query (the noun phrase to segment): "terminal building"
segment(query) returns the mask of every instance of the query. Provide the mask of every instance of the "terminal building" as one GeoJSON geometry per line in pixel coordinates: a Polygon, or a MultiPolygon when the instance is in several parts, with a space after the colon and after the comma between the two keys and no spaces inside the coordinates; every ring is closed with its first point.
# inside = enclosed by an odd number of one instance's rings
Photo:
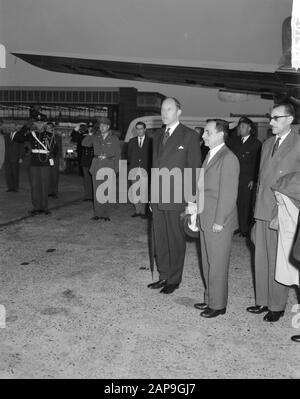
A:
{"type": "Polygon", "coordinates": [[[112,123],[112,129],[120,132],[120,137],[123,138],[126,133],[129,124],[134,118],[147,115],[159,115],[161,103],[165,96],[156,92],[138,92],[137,88],[129,87],[112,88],[110,87],[45,87],[39,86],[35,87],[25,86],[0,86],[0,119],[24,120],[28,119],[32,110],[37,108],[46,115],[49,120],[56,122],[87,122],[95,119],[100,116],[105,116],[109,117],[112,123]]]}

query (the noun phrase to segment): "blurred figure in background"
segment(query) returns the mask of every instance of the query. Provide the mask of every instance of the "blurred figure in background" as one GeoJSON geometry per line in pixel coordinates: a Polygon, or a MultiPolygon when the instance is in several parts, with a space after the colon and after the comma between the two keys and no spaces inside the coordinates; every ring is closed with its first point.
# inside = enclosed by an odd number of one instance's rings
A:
{"type": "Polygon", "coordinates": [[[54,165],[51,169],[49,185],[49,191],[48,195],[49,197],[58,198],[58,194],[59,174],[59,168],[60,160],[62,157],[62,139],[60,134],[56,133],[55,132],[54,124],[52,122],[48,122],[46,126],[46,131],[50,134],[48,135],[52,135],[52,139],[54,140],[57,145],[57,153],[55,157],[54,158],[54,165]]]}
{"type": "Polygon", "coordinates": [[[209,150],[209,148],[205,145],[203,137],[204,129],[203,127],[195,127],[194,131],[195,130],[199,135],[200,145],[201,154],[202,158],[202,163],[203,163],[207,154],[209,150]]]}
{"type": "Polygon", "coordinates": [[[256,131],[255,126],[251,119],[244,116],[240,118],[237,128],[238,137],[232,141],[231,149],[238,158],[240,165],[240,169],[238,193],[237,204],[238,208],[239,228],[235,233],[245,237],[249,234],[253,219],[253,205],[255,190],[259,169],[261,146],[261,142],[255,137],[256,131]]]}
{"type": "Polygon", "coordinates": [[[3,125],[4,123],[2,119],[0,119],[0,169],[1,169],[4,162],[5,150],[5,146],[4,137],[3,132],[4,134],[3,125]]]}
{"type": "MultiPolygon", "coordinates": [[[[94,156],[94,149],[93,147],[89,147],[83,146],[82,149],[81,166],[83,170],[83,179],[85,196],[84,201],[93,201],[93,185],[92,176],[89,170],[94,156]]],[[[83,139],[87,134],[93,135],[93,123],[89,121],[87,128],[83,134],[83,139]]]]}
{"type": "Polygon", "coordinates": [[[3,128],[2,134],[4,135],[5,147],[4,165],[6,182],[7,188],[7,192],[17,192],[19,188],[19,168],[22,161],[22,153],[23,145],[19,143],[15,142],[11,140],[11,133],[15,132],[17,128],[16,124],[13,122],[4,130],[3,128]]]}
{"type": "Polygon", "coordinates": [[[87,125],[83,123],[78,126],[75,127],[71,134],[71,142],[76,143],[77,145],[76,149],[78,162],[78,174],[83,177],[83,172],[81,164],[81,160],[83,149],[81,144],[83,139],[86,134],[87,130],[87,125]]]}

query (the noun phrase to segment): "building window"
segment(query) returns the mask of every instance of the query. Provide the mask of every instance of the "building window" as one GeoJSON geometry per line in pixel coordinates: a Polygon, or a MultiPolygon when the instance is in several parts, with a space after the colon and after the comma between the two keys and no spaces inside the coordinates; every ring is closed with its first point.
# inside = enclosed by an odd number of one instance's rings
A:
{"type": "Polygon", "coordinates": [[[107,101],[105,100],[105,96],[106,92],[101,92],[97,93],[99,94],[99,103],[106,103],[107,101]]]}
{"type": "Polygon", "coordinates": [[[53,102],[56,103],[59,101],[59,93],[57,91],[53,91],[53,102]]]}
{"type": "Polygon", "coordinates": [[[72,92],[71,91],[67,91],[66,94],[66,101],[67,103],[71,103],[72,101],[72,92]]]}
{"type": "Polygon", "coordinates": [[[92,101],[92,93],[89,91],[87,91],[86,94],[86,103],[91,103],[92,101]]]}
{"type": "Polygon", "coordinates": [[[92,100],[94,104],[97,104],[98,102],[98,92],[94,91],[96,92],[93,92],[93,100],[92,100]]]}
{"type": "Polygon", "coordinates": [[[72,102],[74,103],[78,103],[78,92],[76,91],[73,92],[73,97],[72,102]]]}
{"type": "Polygon", "coordinates": [[[60,103],[64,103],[65,101],[65,92],[64,91],[60,91],[59,94],[59,101],[60,103]]]}
{"type": "Polygon", "coordinates": [[[46,91],[41,91],[40,95],[41,93],[40,98],[41,102],[46,102],[46,91]]]}
{"type": "MultiPolygon", "coordinates": [[[[23,102],[27,102],[27,93],[29,93],[25,90],[22,90],[21,93],[21,101],[23,102]]],[[[18,92],[19,91],[16,91],[16,95],[18,92]]]]}
{"type": "Polygon", "coordinates": [[[80,91],[79,94],[79,102],[81,103],[85,103],[85,92],[84,91],[80,91]]]}

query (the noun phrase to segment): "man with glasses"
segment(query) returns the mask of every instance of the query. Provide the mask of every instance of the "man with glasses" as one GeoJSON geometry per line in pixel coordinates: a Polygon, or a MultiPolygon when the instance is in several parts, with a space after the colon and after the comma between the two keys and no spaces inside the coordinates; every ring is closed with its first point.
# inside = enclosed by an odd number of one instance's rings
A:
{"type": "Polygon", "coordinates": [[[254,214],[255,224],[252,231],[252,238],[255,245],[255,287],[256,305],[246,308],[250,313],[259,314],[267,312],[263,320],[269,322],[277,322],[281,316],[283,316],[288,296],[288,287],[275,281],[275,273],[278,233],[277,230],[270,229],[270,222],[273,218],[277,205],[275,195],[271,188],[277,181],[280,178],[288,173],[300,171],[300,135],[291,131],[291,125],[294,119],[295,112],[291,104],[285,103],[273,107],[270,118],[270,123],[274,137],[268,139],[263,143],[260,165],[256,202],[254,214]]]}

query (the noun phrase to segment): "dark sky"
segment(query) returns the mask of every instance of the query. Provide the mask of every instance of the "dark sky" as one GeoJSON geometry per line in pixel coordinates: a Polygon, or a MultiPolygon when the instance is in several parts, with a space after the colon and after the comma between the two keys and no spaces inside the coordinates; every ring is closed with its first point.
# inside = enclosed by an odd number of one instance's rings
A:
{"type": "MultiPolygon", "coordinates": [[[[8,51],[36,51],[99,55],[118,57],[136,57],[238,63],[272,64],[276,65],[281,54],[281,23],[291,12],[292,0],[52,0],[0,0],[0,42],[5,45],[8,51]]],[[[176,96],[182,101],[186,115],[215,115],[226,116],[231,112],[266,113],[272,103],[268,101],[259,100],[241,103],[224,103],[218,100],[216,90],[141,83],[54,73],[38,69],[8,55],[6,70],[0,70],[0,85],[102,86],[133,86],[141,90],[157,91],[167,95],[176,96]]]]}

